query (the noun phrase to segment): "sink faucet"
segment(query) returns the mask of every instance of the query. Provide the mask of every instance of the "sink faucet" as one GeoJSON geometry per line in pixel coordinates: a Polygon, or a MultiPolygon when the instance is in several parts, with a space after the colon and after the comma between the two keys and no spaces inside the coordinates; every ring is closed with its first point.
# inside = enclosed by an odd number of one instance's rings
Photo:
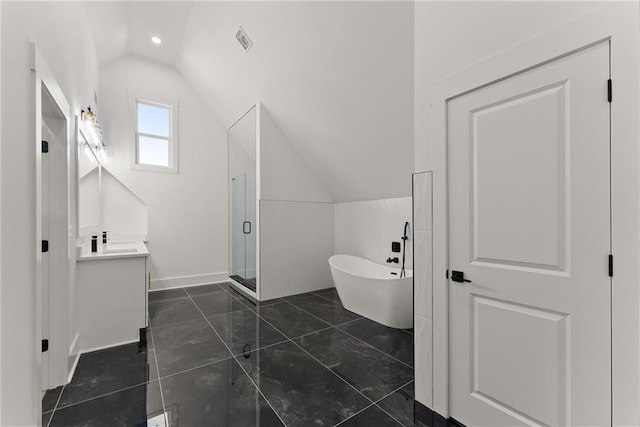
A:
{"type": "Polygon", "coordinates": [[[389,257],[386,261],[388,263],[399,263],[399,261],[398,257],[394,257],[394,258],[389,257]]]}

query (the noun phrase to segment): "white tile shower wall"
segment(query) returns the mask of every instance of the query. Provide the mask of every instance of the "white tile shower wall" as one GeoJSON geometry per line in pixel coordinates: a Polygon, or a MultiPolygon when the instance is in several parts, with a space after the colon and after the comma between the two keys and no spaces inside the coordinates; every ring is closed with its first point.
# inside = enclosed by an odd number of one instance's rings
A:
{"type": "Polygon", "coordinates": [[[353,255],[368,259],[379,264],[385,264],[388,257],[402,257],[402,253],[392,253],[391,248],[391,242],[396,241],[402,243],[403,228],[406,221],[410,222],[410,226],[408,230],[409,239],[406,247],[406,267],[412,268],[413,243],[411,239],[412,231],[411,227],[411,197],[396,198],[355,202],[335,203],[335,253],[353,255]]]}
{"type": "Polygon", "coordinates": [[[432,183],[432,172],[425,172],[423,173],[415,174],[413,182],[414,207],[414,231],[432,231],[432,199],[431,195],[432,183]]]}
{"type": "Polygon", "coordinates": [[[432,231],[414,231],[414,314],[428,319],[432,319],[432,271],[430,267],[430,262],[432,258],[432,231]]]}
{"type": "Polygon", "coordinates": [[[328,261],[333,252],[334,243],[333,238],[334,220],[333,203],[303,202],[260,200],[260,299],[265,300],[332,287],[332,282],[328,261]]]}
{"type": "Polygon", "coordinates": [[[415,397],[417,401],[430,408],[433,406],[432,401],[432,368],[433,364],[432,355],[432,320],[424,318],[420,316],[415,316],[414,325],[414,329],[415,367],[415,397]]]}
{"type": "Polygon", "coordinates": [[[413,174],[413,213],[415,228],[413,233],[415,254],[414,261],[414,319],[415,385],[416,400],[428,407],[433,408],[433,359],[432,302],[433,281],[432,273],[433,255],[432,240],[432,172],[427,172],[413,174]]]}

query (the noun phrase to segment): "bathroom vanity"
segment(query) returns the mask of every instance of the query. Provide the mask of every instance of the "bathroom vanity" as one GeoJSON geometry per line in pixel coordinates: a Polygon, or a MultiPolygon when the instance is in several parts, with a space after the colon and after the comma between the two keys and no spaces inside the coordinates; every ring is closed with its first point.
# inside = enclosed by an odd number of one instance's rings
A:
{"type": "Polygon", "coordinates": [[[130,241],[104,244],[98,243],[98,252],[92,254],[90,241],[79,248],[77,271],[78,297],[78,310],[80,334],[80,351],[84,352],[92,350],[140,340],[140,329],[147,327],[147,291],[148,285],[147,264],[148,250],[142,241],[130,241]]]}

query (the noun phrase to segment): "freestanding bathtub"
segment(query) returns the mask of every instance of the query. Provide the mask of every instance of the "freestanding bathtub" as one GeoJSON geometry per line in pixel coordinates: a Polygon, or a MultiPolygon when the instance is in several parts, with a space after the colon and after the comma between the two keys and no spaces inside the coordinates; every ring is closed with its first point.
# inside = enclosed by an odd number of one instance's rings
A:
{"type": "Polygon", "coordinates": [[[379,264],[359,257],[348,255],[333,255],[329,260],[332,277],[343,305],[347,309],[389,327],[406,329],[413,327],[413,270],[406,270],[406,277],[400,278],[400,269],[379,264]]]}

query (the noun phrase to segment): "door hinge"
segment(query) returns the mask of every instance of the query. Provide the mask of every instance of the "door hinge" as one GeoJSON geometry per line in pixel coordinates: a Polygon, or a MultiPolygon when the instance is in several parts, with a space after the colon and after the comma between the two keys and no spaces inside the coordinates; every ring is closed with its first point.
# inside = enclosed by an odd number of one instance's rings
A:
{"type": "Polygon", "coordinates": [[[49,145],[48,141],[44,140],[42,140],[41,143],[41,149],[42,153],[48,153],[49,151],[49,145]]]}
{"type": "Polygon", "coordinates": [[[48,240],[42,240],[42,252],[48,252],[49,250],[49,244],[48,240]]]}
{"type": "Polygon", "coordinates": [[[42,352],[47,352],[49,348],[49,340],[47,339],[43,339],[41,344],[42,350],[42,352]]]}
{"type": "Polygon", "coordinates": [[[613,255],[610,254],[608,258],[608,273],[609,277],[613,277],[613,255]]]}
{"type": "Polygon", "coordinates": [[[612,101],[612,79],[608,79],[607,84],[607,89],[608,93],[607,98],[609,103],[613,102],[612,101]]]}
{"type": "Polygon", "coordinates": [[[446,279],[449,279],[449,271],[447,268],[446,273],[446,279]]]}

